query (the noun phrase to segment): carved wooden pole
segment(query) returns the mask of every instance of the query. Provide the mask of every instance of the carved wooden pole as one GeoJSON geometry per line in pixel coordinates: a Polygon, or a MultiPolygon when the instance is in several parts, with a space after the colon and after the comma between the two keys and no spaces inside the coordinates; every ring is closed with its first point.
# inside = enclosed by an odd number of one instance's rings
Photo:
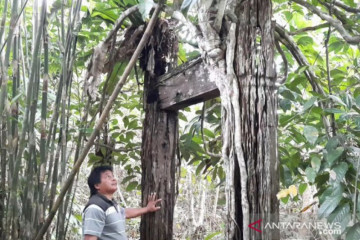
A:
{"type": "Polygon", "coordinates": [[[157,26],[154,30],[149,45],[143,52],[143,59],[142,66],[145,70],[144,91],[144,99],[145,119],[143,125],[142,148],[141,160],[142,162],[142,203],[144,207],[147,203],[147,197],[151,192],[156,192],[158,197],[162,199],[161,209],[154,213],[147,214],[142,216],[140,230],[142,240],[171,240],[173,233],[173,217],[175,202],[175,173],[176,169],[175,152],[177,146],[178,132],[178,122],[177,111],[160,110],[159,95],[157,87],[158,76],[164,74],[168,65],[166,59],[177,51],[177,44],[173,33],[168,28],[167,21],[159,21],[157,26]]]}

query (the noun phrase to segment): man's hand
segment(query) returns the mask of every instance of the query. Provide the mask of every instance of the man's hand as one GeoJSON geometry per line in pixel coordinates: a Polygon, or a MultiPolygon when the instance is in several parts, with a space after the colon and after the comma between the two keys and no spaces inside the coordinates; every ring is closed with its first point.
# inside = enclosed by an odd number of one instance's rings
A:
{"type": "Polygon", "coordinates": [[[146,207],[148,212],[153,212],[157,211],[161,208],[160,206],[156,206],[157,203],[163,200],[161,199],[156,199],[156,193],[153,193],[148,196],[148,200],[147,207],[146,207]]]}
{"type": "Polygon", "coordinates": [[[147,213],[154,212],[160,209],[160,206],[157,206],[155,205],[163,199],[156,199],[156,193],[153,193],[148,196],[148,202],[146,207],[140,208],[126,208],[125,211],[126,219],[137,217],[147,213]]]}

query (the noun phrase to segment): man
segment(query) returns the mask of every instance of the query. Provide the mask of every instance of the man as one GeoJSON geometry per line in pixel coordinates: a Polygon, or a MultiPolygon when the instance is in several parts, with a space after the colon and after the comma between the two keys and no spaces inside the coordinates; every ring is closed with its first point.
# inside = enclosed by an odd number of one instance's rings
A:
{"type": "Polygon", "coordinates": [[[161,208],[155,205],[162,200],[160,199],[156,199],[156,194],[151,194],[148,198],[148,203],[146,207],[140,208],[120,208],[113,199],[113,195],[117,189],[117,182],[113,174],[113,170],[111,166],[101,166],[93,169],[88,178],[88,184],[91,192],[91,196],[83,212],[83,232],[84,240],[125,240],[127,239],[125,231],[125,218],[127,219],[137,217],[150,212],[155,212],[161,208]]]}

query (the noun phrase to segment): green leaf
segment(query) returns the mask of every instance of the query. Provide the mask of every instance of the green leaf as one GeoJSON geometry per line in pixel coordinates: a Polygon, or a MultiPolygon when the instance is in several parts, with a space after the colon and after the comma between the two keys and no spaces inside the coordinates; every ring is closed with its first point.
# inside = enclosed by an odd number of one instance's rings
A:
{"type": "Polygon", "coordinates": [[[186,122],[188,121],[186,117],[182,111],[179,111],[178,115],[179,119],[180,119],[186,122]]]}
{"type": "Polygon", "coordinates": [[[316,175],[316,172],[313,168],[309,167],[307,168],[306,168],[305,172],[308,180],[310,181],[308,182],[314,183],[316,175]]]}
{"type": "Polygon", "coordinates": [[[154,5],[154,4],[153,0],[139,0],[139,11],[141,14],[144,21],[149,18],[149,14],[151,10],[154,5]]]}
{"type": "Polygon", "coordinates": [[[215,181],[217,177],[217,172],[218,168],[216,166],[213,170],[212,175],[212,180],[215,181]]]}
{"type": "Polygon", "coordinates": [[[126,188],[126,191],[131,191],[135,189],[138,185],[138,182],[136,181],[132,181],[134,182],[130,182],[126,188]]]}
{"type": "Polygon", "coordinates": [[[332,195],[326,196],[324,201],[321,205],[318,211],[318,214],[320,218],[327,217],[331,214],[338,205],[343,197],[342,196],[343,190],[341,186],[339,186],[334,189],[332,189],[331,194],[332,195]]]}
{"type": "Polygon", "coordinates": [[[341,233],[342,232],[343,232],[351,219],[350,207],[349,203],[346,203],[346,204],[338,206],[332,214],[331,213],[327,219],[331,224],[336,224],[336,225],[340,224],[341,233]]]}
{"type": "Polygon", "coordinates": [[[295,72],[298,74],[300,74],[307,70],[307,69],[310,67],[306,65],[304,66],[300,66],[295,72]]]}
{"type": "Polygon", "coordinates": [[[358,96],[355,98],[355,102],[358,108],[360,108],[360,96],[358,96]]]}
{"type": "Polygon", "coordinates": [[[129,119],[126,115],[123,119],[124,126],[127,128],[129,124],[129,119]]]}
{"type": "Polygon", "coordinates": [[[288,204],[287,203],[290,197],[290,195],[286,196],[288,197],[281,198],[281,200],[284,204],[288,204]]]}
{"type": "Polygon", "coordinates": [[[317,6],[318,4],[318,0],[312,0],[311,3],[312,1],[312,5],[317,6]]]}
{"type": "Polygon", "coordinates": [[[345,107],[347,107],[347,105],[341,100],[342,99],[338,97],[333,95],[328,96],[335,102],[345,107]]]}
{"type": "Polygon", "coordinates": [[[329,172],[322,172],[320,173],[316,176],[315,181],[316,184],[318,189],[322,187],[326,184],[329,179],[330,175],[329,176],[329,172]]]}
{"type": "Polygon", "coordinates": [[[106,93],[110,96],[115,88],[115,84],[116,85],[119,79],[119,75],[120,77],[122,75],[124,70],[125,70],[127,64],[126,60],[125,62],[119,62],[114,65],[116,66],[114,66],[110,76],[106,90],[106,93]]]}
{"type": "Polygon", "coordinates": [[[215,134],[210,130],[205,128],[202,130],[204,131],[204,135],[210,138],[215,138],[215,134]]]}
{"type": "Polygon", "coordinates": [[[304,135],[305,137],[308,141],[310,143],[313,145],[314,145],[318,137],[318,132],[317,128],[316,128],[312,126],[304,126],[304,135]]]}
{"type": "Polygon", "coordinates": [[[74,217],[80,222],[82,222],[82,215],[80,214],[74,214],[74,217]]]}
{"type": "Polygon", "coordinates": [[[336,53],[340,51],[344,46],[344,43],[341,41],[336,41],[338,42],[334,42],[330,44],[328,50],[329,48],[329,52],[330,52],[334,51],[336,53]]]}
{"type": "Polygon", "coordinates": [[[10,104],[14,103],[24,94],[21,92],[13,98],[11,99],[10,104]]]}
{"type": "Polygon", "coordinates": [[[314,96],[310,98],[303,106],[303,107],[302,111],[304,112],[311,107],[312,107],[317,99],[317,97],[314,97],[314,96]]]}
{"type": "Polygon", "coordinates": [[[114,23],[115,22],[117,18],[117,14],[115,13],[113,8],[109,8],[106,6],[102,4],[100,4],[96,6],[96,7],[93,11],[91,15],[91,17],[99,17],[110,23],[114,23]]]}
{"type": "Polygon", "coordinates": [[[135,175],[130,175],[132,176],[128,176],[123,179],[121,183],[124,184],[130,180],[136,177],[135,175]]]}
{"type": "Polygon", "coordinates": [[[281,108],[285,113],[286,111],[291,109],[291,101],[288,99],[281,99],[279,102],[279,104],[281,108]]]}
{"type": "Polygon", "coordinates": [[[89,161],[88,159],[88,164],[89,166],[93,165],[98,162],[103,160],[103,158],[94,154],[95,153],[91,153],[88,155],[89,161]]]}
{"type": "Polygon", "coordinates": [[[313,169],[315,169],[316,172],[318,172],[320,168],[321,164],[321,159],[316,156],[315,156],[311,158],[311,165],[313,169]]]}
{"type": "Polygon", "coordinates": [[[293,15],[290,11],[285,11],[284,14],[286,18],[286,19],[288,22],[292,19],[293,15]]]}
{"type": "Polygon", "coordinates": [[[313,44],[314,42],[312,38],[308,36],[304,36],[302,37],[297,40],[297,44],[300,45],[304,46],[313,44]]]}
{"type": "Polygon", "coordinates": [[[341,113],[339,114],[347,113],[343,110],[334,108],[328,108],[323,110],[328,113],[341,113]]]}
{"type": "Polygon", "coordinates": [[[308,185],[306,183],[302,183],[300,184],[298,190],[299,188],[299,194],[302,195],[306,190],[308,185]]]}
{"type": "Polygon", "coordinates": [[[205,166],[206,162],[204,159],[202,162],[201,160],[201,162],[198,166],[196,170],[196,175],[199,175],[202,170],[205,166]]]}
{"type": "Polygon", "coordinates": [[[178,65],[182,65],[180,64],[187,62],[187,58],[186,53],[184,46],[184,44],[180,43],[179,42],[178,58],[178,65]]]}
{"type": "Polygon", "coordinates": [[[138,127],[138,123],[137,120],[134,120],[130,122],[128,126],[128,129],[136,129],[138,127]]]}
{"type": "Polygon", "coordinates": [[[360,238],[360,223],[358,223],[356,224],[349,229],[346,235],[346,240],[359,240],[360,238]]]}
{"type": "Polygon", "coordinates": [[[325,155],[326,160],[329,162],[330,166],[337,160],[340,158],[344,151],[344,148],[343,147],[339,147],[333,150],[328,151],[325,155]]]}
{"type": "Polygon", "coordinates": [[[336,149],[336,148],[339,144],[339,139],[336,135],[335,137],[330,138],[327,143],[325,147],[327,151],[329,151],[335,149],[336,149]]]}
{"type": "Polygon", "coordinates": [[[217,232],[208,234],[210,235],[205,236],[204,240],[210,240],[214,238],[216,236],[221,234],[223,232],[221,231],[217,232]]]}
{"type": "Polygon", "coordinates": [[[350,110],[352,108],[353,104],[353,99],[350,95],[350,94],[347,93],[343,95],[343,101],[346,105],[347,109],[350,110]]]}
{"type": "Polygon", "coordinates": [[[288,187],[289,186],[290,186],[292,182],[292,178],[291,173],[288,167],[287,166],[282,164],[281,166],[280,164],[280,176],[281,180],[284,184],[284,185],[288,187]]]}
{"type": "Polygon", "coordinates": [[[336,174],[336,181],[340,182],[344,179],[345,175],[348,170],[348,166],[347,163],[343,162],[342,162],[335,167],[333,169],[336,174]]]}
{"type": "Polygon", "coordinates": [[[287,89],[283,89],[280,94],[286,99],[288,99],[294,101],[296,100],[295,97],[294,93],[291,91],[287,89]]]}

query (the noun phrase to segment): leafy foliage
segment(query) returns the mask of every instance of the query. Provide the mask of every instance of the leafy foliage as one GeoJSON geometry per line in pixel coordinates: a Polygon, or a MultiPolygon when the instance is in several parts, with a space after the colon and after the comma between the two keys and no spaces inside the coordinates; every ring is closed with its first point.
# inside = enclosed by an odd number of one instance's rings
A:
{"type": "MultiPolygon", "coordinates": [[[[356,231],[352,230],[350,235],[346,232],[350,229],[352,221],[359,222],[359,213],[354,219],[352,213],[355,207],[360,212],[354,201],[354,194],[358,195],[360,187],[356,173],[360,171],[357,164],[359,140],[359,105],[356,101],[359,94],[359,85],[360,75],[356,67],[359,63],[360,53],[358,48],[349,45],[340,37],[338,33],[333,31],[328,35],[329,26],[310,31],[306,31],[291,35],[310,65],[306,66],[299,66],[293,59],[292,53],[284,46],[282,48],[288,61],[289,73],[287,80],[279,89],[280,98],[279,105],[281,112],[279,116],[279,152],[281,164],[281,182],[286,187],[292,184],[310,184],[316,186],[320,207],[318,213],[320,217],[326,217],[329,222],[340,221],[343,233],[350,239],[356,239],[356,231]],[[325,94],[320,94],[314,90],[306,78],[309,71],[313,73],[325,94]],[[330,120],[330,124],[336,128],[333,137],[324,124],[324,117],[330,120]],[[326,40],[328,42],[329,62],[326,61],[326,40]],[[327,75],[327,68],[329,72],[329,79],[327,75]]],[[[275,1],[275,15],[278,23],[285,27],[289,33],[314,25],[317,16],[300,5],[284,1],[275,1]]],[[[347,16],[348,24],[358,27],[358,22],[353,21],[355,15],[340,9],[341,13],[347,16]]],[[[311,1],[311,3],[326,12],[329,11],[321,1],[311,1]]],[[[353,1],[344,1],[344,5],[357,6],[353,1]]]]}

